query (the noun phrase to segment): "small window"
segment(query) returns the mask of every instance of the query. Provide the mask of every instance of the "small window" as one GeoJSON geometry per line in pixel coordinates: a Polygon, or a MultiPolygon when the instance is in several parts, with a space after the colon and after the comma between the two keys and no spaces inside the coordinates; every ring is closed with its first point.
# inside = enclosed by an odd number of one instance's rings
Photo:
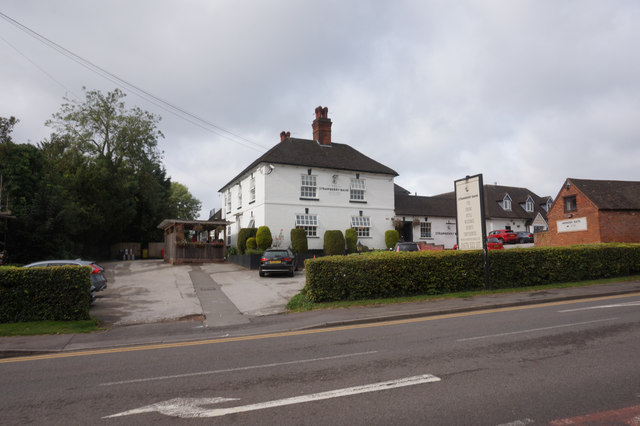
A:
{"type": "Polygon", "coordinates": [[[255,200],[255,178],[252,176],[250,180],[250,202],[254,202],[255,200]]]}
{"type": "Polygon", "coordinates": [[[533,199],[529,196],[527,199],[525,207],[525,210],[528,212],[533,212],[534,210],[534,203],[533,199]]]}
{"type": "Polygon", "coordinates": [[[318,222],[317,215],[311,214],[296,214],[296,225],[295,223],[296,228],[305,230],[307,237],[317,237],[317,230],[318,222]]]}
{"type": "Polygon", "coordinates": [[[351,221],[351,227],[357,231],[358,237],[370,237],[370,230],[371,226],[370,217],[362,216],[352,216],[351,221]]]}
{"type": "Polygon", "coordinates": [[[300,194],[301,198],[313,198],[313,199],[317,198],[317,181],[315,175],[301,175],[301,190],[300,194]]]}
{"type": "Polygon", "coordinates": [[[365,180],[361,179],[351,179],[350,192],[350,201],[365,201],[365,191],[366,189],[365,180]]]}
{"type": "Polygon", "coordinates": [[[564,200],[565,212],[577,211],[577,203],[576,196],[568,196],[570,197],[565,197],[564,200]]]}
{"type": "Polygon", "coordinates": [[[502,206],[505,211],[511,211],[512,209],[512,200],[511,198],[507,193],[503,199],[502,206]]]}
{"type": "Polygon", "coordinates": [[[420,237],[423,238],[431,238],[432,236],[431,227],[431,223],[429,222],[421,222],[420,225],[420,237]]]}
{"type": "Polygon", "coordinates": [[[238,208],[239,210],[242,206],[242,187],[239,183],[238,186],[238,193],[237,198],[238,204],[238,208]]]}
{"type": "Polygon", "coordinates": [[[231,193],[229,189],[226,194],[225,201],[226,199],[226,209],[227,213],[230,213],[231,211],[231,193]]]}

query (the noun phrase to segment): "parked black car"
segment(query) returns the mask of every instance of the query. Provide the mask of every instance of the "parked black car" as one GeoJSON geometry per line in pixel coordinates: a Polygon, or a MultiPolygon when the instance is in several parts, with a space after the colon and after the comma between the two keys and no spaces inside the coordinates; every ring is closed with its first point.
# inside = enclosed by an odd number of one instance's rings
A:
{"type": "Polygon", "coordinates": [[[79,259],[73,260],[48,260],[36,262],[23,266],[27,268],[36,267],[42,267],[65,266],[69,265],[88,266],[92,268],[91,278],[92,288],[92,293],[95,291],[101,291],[107,288],[107,280],[104,274],[104,268],[92,261],[88,261],[79,259]]]}
{"type": "Polygon", "coordinates": [[[532,233],[528,232],[517,232],[518,243],[533,243],[534,241],[534,237],[532,233]]]}
{"type": "Polygon", "coordinates": [[[287,273],[292,277],[294,276],[295,266],[295,256],[289,249],[268,249],[262,255],[259,268],[259,276],[264,277],[266,273],[270,273],[274,272],[281,273],[287,273]]]}

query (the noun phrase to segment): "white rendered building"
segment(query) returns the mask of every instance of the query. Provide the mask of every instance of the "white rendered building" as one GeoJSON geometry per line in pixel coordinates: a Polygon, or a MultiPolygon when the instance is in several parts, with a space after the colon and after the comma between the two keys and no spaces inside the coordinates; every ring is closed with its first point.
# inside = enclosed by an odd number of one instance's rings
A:
{"type": "Polygon", "coordinates": [[[309,250],[323,249],[323,237],[326,230],[357,229],[359,243],[372,249],[385,249],[384,233],[393,228],[394,206],[394,180],[396,172],[345,144],[333,143],[331,135],[331,120],[327,117],[328,109],[320,107],[315,109],[316,117],[312,124],[313,139],[291,138],[289,133],[281,132],[280,142],[251,164],[219,190],[223,197],[222,218],[233,223],[227,229],[227,245],[236,246],[238,233],[241,228],[257,227],[265,225],[270,228],[276,247],[290,247],[290,232],[293,227],[306,229],[309,250]]]}

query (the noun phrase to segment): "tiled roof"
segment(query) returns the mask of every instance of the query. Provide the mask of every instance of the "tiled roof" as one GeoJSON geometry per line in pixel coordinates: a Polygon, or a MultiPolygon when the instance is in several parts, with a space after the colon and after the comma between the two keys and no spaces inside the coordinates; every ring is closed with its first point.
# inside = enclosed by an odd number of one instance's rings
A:
{"type": "Polygon", "coordinates": [[[452,217],[456,217],[456,207],[454,198],[437,197],[417,196],[412,195],[396,191],[395,196],[395,214],[398,216],[421,216],[452,217]]]}
{"type": "Polygon", "coordinates": [[[574,185],[586,196],[601,210],[640,210],[640,182],[636,181],[595,180],[578,179],[570,178],[567,180],[574,185]]]}
{"type": "MultiPolygon", "coordinates": [[[[486,218],[500,218],[529,219],[534,220],[539,212],[546,221],[547,213],[543,206],[546,204],[549,197],[541,197],[526,188],[494,185],[484,185],[485,212],[486,218]],[[512,201],[511,210],[504,210],[500,204],[504,199],[507,193],[512,201]],[[530,195],[534,203],[534,212],[528,212],[522,207],[526,202],[530,195]]],[[[453,211],[452,216],[456,216],[455,207],[455,192],[450,192],[434,196],[438,198],[450,199],[453,205],[453,211]]]]}
{"type": "Polygon", "coordinates": [[[221,188],[220,191],[257,166],[261,163],[280,164],[317,168],[322,168],[383,174],[394,176],[398,175],[394,170],[366,156],[350,146],[345,144],[335,143],[328,145],[322,145],[312,140],[292,138],[287,138],[272,148],[253,162],[221,188]]]}

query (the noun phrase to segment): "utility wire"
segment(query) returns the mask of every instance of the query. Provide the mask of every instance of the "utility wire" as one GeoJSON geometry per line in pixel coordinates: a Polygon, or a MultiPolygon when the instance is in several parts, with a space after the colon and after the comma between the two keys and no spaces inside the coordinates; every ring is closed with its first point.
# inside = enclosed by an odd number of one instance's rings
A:
{"type": "MultiPolygon", "coordinates": [[[[108,80],[125,90],[129,91],[143,99],[180,118],[203,129],[211,132],[241,145],[257,151],[264,151],[266,147],[223,128],[205,119],[167,101],[125,80],[88,60],[81,57],[1,12],[0,17],[41,42],[52,48],[73,61],[108,80]]],[[[40,69],[52,78],[49,74],[36,65],[40,69]]]]}

